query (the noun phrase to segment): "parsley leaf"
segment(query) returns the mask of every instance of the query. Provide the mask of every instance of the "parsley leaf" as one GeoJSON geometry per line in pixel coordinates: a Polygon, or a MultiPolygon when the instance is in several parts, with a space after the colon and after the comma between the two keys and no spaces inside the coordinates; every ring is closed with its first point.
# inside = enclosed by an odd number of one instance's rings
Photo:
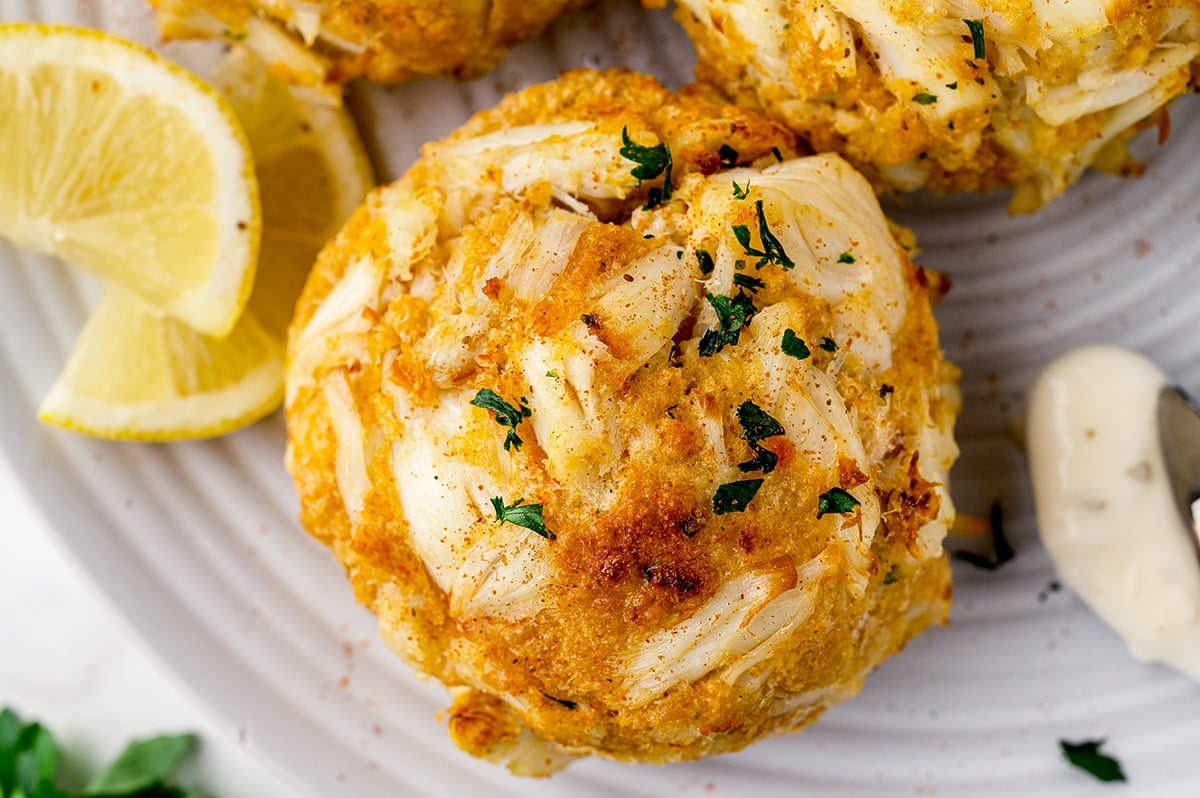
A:
{"type": "Polygon", "coordinates": [[[720,515],[732,512],[743,512],[758,492],[764,480],[760,478],[741,480],[720,485],[715,492],[712,503],[714,514],[720,515]]]}
{"type": "Polygon", "coordinates": [[[837,351],[837,344],[830,337],[824,337],[819,347],[823,350],[831,353],[837,351]]]}
{"type": "Polygon", "coordinates": [[[10,709],[0,710],[0,798],[100,798],[203,798],[165,782],[193,746],[194,737],[189,734],[157,737],[130,744],[116,760],[89,782],[82,792],[65,792],[54,780],[60,759],[58,744],[50,731],[36,722],[26,724],[10,709]]]}
{"type": "Polygon", "coordinates": [[[496,520],[502,523],[510,523],[528,529],[549,540],[555,540],[557,536],[545,527],[542,505],[538,504],[522,504],[523,499],[518,499],[506,507],[502,497],[495,497],[490,500],[496,515],[496,520]]]}
{"type": "Polygon", "coordinates": [[[742,472],[760,471],[764,474],[772,472],[778,463],[778,456],[773,452],[761,446],[760,442],[767,438],[785,435],[785,431],[780,422],[768,414],[752,401],[746,400],[736,409],[736,416],[743,429],[743,437],[750,446],[755,455],[752,459],[737,466],[742,472]]]}
{"type": "Polygon", "coordinates": [[[958,81],[953,82],[948,84],[945,84],[946,88],[953,90],[957,90],[958,86],[958,81]]]}
{"type": "Polygon", "coordinates": [[[757,311],[750,296],[741,290],[737,295],[732,297],[721,295],[706,294],[706,299],[718,315],[719,329],[706,331],[699,342],[699,354],[703,357],[710,356],[720,351],[727,345],[737,345],[741,330],[748,324],[757,311]]]}
{"type": "Polygon", "coordinates": [[[115,761],[88,783],[82,794],[86,796],[100,796],[131,795],[148,789],[162,781],[176,769],[194,745],[194,736],[189,734],[161,736],[131,743],[124,750],[115,761]]]}
{"type": "Polygon", "coordinates": [[[843,264],[852,264],[856,262],[856,258],[848,251],[840,253],[836,263],[843,264]]]}
{"type": "Polygon", "coordinates": [[[739,158],[739,154],[737,150],[731,147],[728,143],[723,143],[718,151],[721,165],[724,168],[736,166],[739,158]]]}
{"type": "Polygon", "coordinates": [[[912,99],[915,102],[922,105],[928,105],[936,103],[938,99],[936,95],[926,92],[922,92],[915,95],[912,99]]]}
{"type": "Polygon", "coordinates": [[[861,504],[852,494],[839,487],[834,487],[819,496],[817,518],[821,518],[827,514],[837,514],[848,513],[861,504]]]}
{"type": "Polygon", "coordinates": [[[748,180],[745,185],[739,185],[736,181],[732,181],[732,195],[734,199],[742,200],[748,197],[750,185],[748,180]]]}
{"type": "Polygon", "coordinates": [[[639,187],[643,180],[654,179],[660,175],[664,176],[663,187],[650,189],[647,203],[643,208],[648,210],[669,199],[671,191],[672,159],[669,147],[664,141],[653,147],[648,147],[635,143],[629,137],[626,126],[622,131],[622,146],[619,151],[620,155],[636,164],[631,173],[638,181],[639,187]]]}
{"type": "Polygon", "coordinates": [[[970,551],[956,551],[955,556],[959,559],[986,570],[993,571],[1015,558],[1015,552],[1004,533],[1002,507],[999,502],[993,502],[989,512],[989,526],[992,533],[994,554],[992,558],[970,551]]]}
{"type": "Polygon", "coordinates": [[[763,200],[759,199],[755,204],[759,227],[759,234],[762,244],[763,250],[755,249],[751,244],[751,235],[747,225],[734,225],[732,229],[736,238],[748,255],[759,257],[756,268],[761,268],[769,263],[773,263],[790,270],[795,266],[794,262],[788,257],[780,241],[769,230],[765,217],[763,206],[763,200]]]}
{"type": "Polygon", "coordinates": [[[711,253],[705,250],[697,249],[696,255],[701,273],[704,275],[708,275],[712,273],[715,267],[715,263],[711,253]]]}
{"type": "Polygon", "coordinates": [[[733,283],[738,286],[746,289],[751,293],[755,293],[759,290],[765,287],[765,282],[745,273],[735,273],[733,279],[733,283]]]}
{"type": "Polygon", "coordinates": [[[986,43],[985,38],[984,23],[982,19],[964,19],[963,21],[969,29],[971,35],[973,46],[973,54],[975,59],[982,59],[986,58],[986,43]]]}
{"type": "Polygon", "coordinates": [[[784,331],[781,343],[781,350],[786,354],[801,360],[807,359],[811,355],[811,351],[802,339],[791,329],[789,328],[784,331]]]}
{"type": "Polygon", "coordinates": [[[1074,766],[1087,772],[1102,782],[1123,782],[1127,780],[1118,761],[1099,750],[1106,740],[1090,740],[1074,743],[1060,739],[1059,743],[1064,757],[1074,766]]]}
{"type": "Polygon", "coordinates": [[[522,419],[530,417],[531,412],[524,397],[520,399],[520,407],[513,406],[492,390],[485,388],[478,391],[470,404],[495,413],[494,421],[501,426],[511,427],[504,440],[504,449],[508,451],[514,448],[519,449],[523,441],[517,434],[516,430],[522,419]]]}

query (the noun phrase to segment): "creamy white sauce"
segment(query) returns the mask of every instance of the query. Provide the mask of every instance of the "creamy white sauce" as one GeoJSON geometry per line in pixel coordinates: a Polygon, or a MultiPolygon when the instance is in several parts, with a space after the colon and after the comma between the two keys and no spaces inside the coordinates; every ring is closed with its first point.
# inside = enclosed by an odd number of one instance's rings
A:
{"type": "Polygon", "coordinates": [[[1098,345],[1073,350],[1049,365],[1035,381],[1028,400],[1027,441],[1040,536],[1064,583],[1125,640],[1134,656],[1142,660],[1162,662],[1200,680],[1200,567],[1193,539],[1173,501],[1158,434],[1157,401],[1167,376],[1153,362],[1138,354],[1114,346],[1098,345]]]}

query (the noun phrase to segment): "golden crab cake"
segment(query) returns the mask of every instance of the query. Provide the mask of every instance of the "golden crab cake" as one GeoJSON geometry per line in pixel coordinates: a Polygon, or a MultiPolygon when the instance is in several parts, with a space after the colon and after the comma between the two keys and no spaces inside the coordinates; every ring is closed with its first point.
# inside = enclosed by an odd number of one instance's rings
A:
{"type": "Polygon", "coordinates": [[[1138,169],[1122,148],[1132,129],[1155,117],[1166,133],[1166,104],[1197,81],[1200,52],[1200,2],[1193,0],[943,0],[919,3],[899,0],[678,0],[677,16],[697,46],[699,78],[720,88],[727,97],[782,120],[820,151],[839,151],[882,189],[952,191],[1015,187],[1010,210],[1027,213],[1063,192],[1090,165],[1126,172],[1138,169]]]}
{"type": "Polygon", "coordinates": [[[320,257],[300,302],[289,341],[288,464],[298,487],[304,525],[343,562],[358,597],[378,615],[383,636],[414,668],[441,680],[453,694],[448,727],[458,746],[526,774],[544,774],[585,753],[632,761],[667,762],[734,750],[764,736],[796,730],[859,689],[868,673],[917,633],[947,617],[951,584],[941,543],[953,514],[945,480],[957,451],[950,432],[957,409],[956,370],[941,358],[929,297],[939,284],[907,259],[865,180],[836,155],[796,157],[795,140],[783,127],[694,90],[671,94],[650,78],[619,71],[581,72],[517,93],[426,150],[402,180],[376,191],[320,257]]]}
{"type": "Polygon", "coordinates": [[[589,0],[379,0],[149,0],[159,11],[160,28],[170,38],[209,37],[244,43],[281,74],[295,82],[318,89],[363,75],[373,80],[391,83],[419,75],[445,74],[468,78],[487,72],[514,45],[535,34],[566,9],[584,6],[589,0]]]}

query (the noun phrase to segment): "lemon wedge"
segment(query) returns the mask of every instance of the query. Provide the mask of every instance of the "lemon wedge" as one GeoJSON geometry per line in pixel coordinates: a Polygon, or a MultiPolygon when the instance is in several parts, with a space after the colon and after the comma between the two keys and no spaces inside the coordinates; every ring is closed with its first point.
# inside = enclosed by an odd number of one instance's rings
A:
{"type": "Polygon", "coordinates": [[[307,274],[323,245],[334,236],[374,185],[374,175],[353,119],[347,111],[308,91],[289,86],[279,79],[247,48],[235,48],[220,62],[211,79],[214,86],[229,100],[251,144],[262,200],[262,241],[258,279],[248,308],[268,330],[283,340],[307,274]]]}
{"type": "Polygon", "coordinates": [[[259,198],[249,146],[231,108],[212,87],[152,51],[98,31],[41,24],[0,24],[0,199],[0,234],[23,248],[60,257],[142,298],[146,303],[206,334],[223,335],[231,330],[251,294],[260,234],[259,198]]]}
{"type": "Polygon", "coordinates": [[[174,319],[159,315],[130,293],[114,286],[105,293],[81,331],[66,367],[43,401],[38,414],[42,421],[80,433],[119,440],[159,441],[211,437],[239,428],[270,413],[283,399],[283,344],[251,315],[243,315],[229,334],[220,338],[205,336],[174,319]]]}
{"type": "Polygon", "coordinates": [[[115,439],[157,441],[211,437],[235,430],[272,412],[282,400],[286,327],[308,271],[321,247],[363,199],[374,178],[353,121],[344,110],[327,107],[283,85],[246,51],[234,50],[221,62],[213,79],[241,120],[254,156],[263,209],[262,241],[256,281],[245,311],[227,338],[203,336],[118,288],[110,288],[83,329],[62,375],[45,398],[38,415],[43,421],[79,432],[115,439]]]}

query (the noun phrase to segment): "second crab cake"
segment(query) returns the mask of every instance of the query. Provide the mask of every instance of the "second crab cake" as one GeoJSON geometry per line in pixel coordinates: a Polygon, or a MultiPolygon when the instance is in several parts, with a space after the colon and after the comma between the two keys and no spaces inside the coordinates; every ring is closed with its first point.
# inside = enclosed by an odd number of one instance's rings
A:
{"type": "Polygon", "coordinates": [[[1015,187],[1011,210],[1028,213],[1058,195],[1093,164],[1118,172],[1138,168],[1123,151],[1124,141],[1140,122],[1156,120],[1165,135],[1167,103],[1196,84],[1200,68],[1200,2],[1193,0],[936,0],[919,4],[908,0],[766,0],[678,0],[677,14],[696,44],[699,58],[697,77],[719,87],[729,98],[772,114],[811,142],[818,151],[839,151],[883,189],[953,191],[1015,187]]]}
{"type": "Polygon", "coordinates": [[[167,37],[212,37],[242,43],[255,52],[281,76],[318,90],[362,75],[387,84],[420,75],[448,74],[458,77],[474,77],[490,69],[512,47],[540,31],[563,11],[585,5],[590,0],[497,0],[485,3],[468,0],[197,0],[149,0],[159,11],[160,26],[167,37]]]}
{"type": "Polygon", "coordinates": [[[438,678],[451,690],[450,733],[458,746],[524,774],[545,774],[587,753],[628,761],[667,762],[735,750],[762,737],[796,730],[857,691],[869,673],[915,634],[947,617],[951,584],[941,542],[954,515],[945,481],[955,454],[956,370],[942,359],[929,302],[939,283],[907,259],[866,181],[836,155],[797,158],[793,138],[781,126],[692,90],[671,94],[649,77],[616,71],[574,73],[509,97],[424,153],[404,178],[375,192],[321,255],[300,302],[289,339],[288,462],[300,495],[303,522],[343,563],[358,598],[377,614],[385,640],[418,671],[438,678]]]}

